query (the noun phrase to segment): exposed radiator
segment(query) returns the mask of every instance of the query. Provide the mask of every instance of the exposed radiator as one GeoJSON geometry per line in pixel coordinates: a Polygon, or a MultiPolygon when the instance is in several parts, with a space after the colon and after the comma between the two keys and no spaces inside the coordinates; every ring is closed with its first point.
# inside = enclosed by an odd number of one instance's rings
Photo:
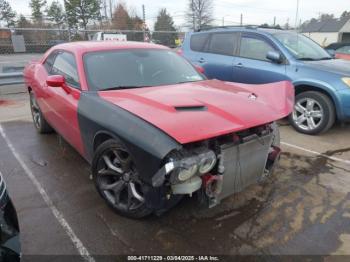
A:
{"type": "Polygon", "coordinates": [[[238,145],[228,144],[222,145],[221,149],[223,160],[224,172],[223,177],[222,190],[217,199],[219,201],[233,194],[241,191],[251,184],[256,184],[263,174],[272,140],[273,136],[272,133],[261,137],[252,136],[249,140],[238,145]]]}

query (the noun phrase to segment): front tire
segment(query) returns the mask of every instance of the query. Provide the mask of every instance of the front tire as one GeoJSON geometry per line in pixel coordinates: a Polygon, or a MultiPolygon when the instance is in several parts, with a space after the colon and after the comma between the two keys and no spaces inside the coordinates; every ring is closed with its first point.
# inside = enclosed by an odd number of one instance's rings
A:
{"type": "Polygon", "coordinates": [[[52,127],[50,126],[44,117],[40,109],[35,96],[33,92],[31,92],[29,93],[30,99],[30,105],[33,122],[35,127],[38,132],[38,133],[43,134],[52,133],[53,131],[52,127]]]}
{"type": "Polygon", "coordinates": [[[315,91],[309,91],[298,94],[296,97],[294,109],[293,113],[289,116],[289,120],[292,126],[299,132],[310,135],[316,135],[328,131],[334,124],[336,116],[334,106],[330,98],[326,95],[322,93],[315,91]]]}
{"type": "Polygon", "coordinates": [[[130,154],[126,147],[116,140],[111,139],[104,142],[97,148],[92,165],[92,170],[94,183],[98,192],[111,208],[117,213],[130,218],[141,218],[151,214],[153,212],[146,207],[143,191],[143,184],[139,177],[136,167],[130,154]]]}

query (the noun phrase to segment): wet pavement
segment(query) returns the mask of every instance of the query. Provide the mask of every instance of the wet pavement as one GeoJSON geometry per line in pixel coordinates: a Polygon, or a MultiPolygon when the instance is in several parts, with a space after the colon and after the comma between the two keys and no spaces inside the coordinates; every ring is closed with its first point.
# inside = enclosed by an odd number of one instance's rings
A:
{"type": "Polygon", "coordinates": [[[54,204],[91,255],[114,254],[227,254],[302,254],[311,255],[350,254],[350,163],[350,141],[349,136],[350,126],[337,126],[328,133],[317,138],[298,134],[284,122],[281,122],[281,134],[284,152],[275,174],[262,184],[249,187],[248,189],[225,200],[221,205],[209,210],[199,206],[195,197],[183,199],[176,207],[160,217],[154,216],[140,220],[133,220],[121,217],[109,209],[96,191],[90,178],[90,167],[65,141],[55,134],[49,135],[37,135],[30,118],[27,96],[23,95],[0,97],[0,123],[9,141],[0,136],[0,171],[5,178],[10,193],[18,212],[21,231],[23,254],[79,254],[69,236],[53,214],[32,182],[17,160],[9,149],[8,142],[12,144],[14,149],[47,193],[54,204]],[[315,154],[317,151],[329,157],[335,157],[337,161],[315,154]],[[12,115],[10,121],[7,115],[9,111],[12,115]]]}

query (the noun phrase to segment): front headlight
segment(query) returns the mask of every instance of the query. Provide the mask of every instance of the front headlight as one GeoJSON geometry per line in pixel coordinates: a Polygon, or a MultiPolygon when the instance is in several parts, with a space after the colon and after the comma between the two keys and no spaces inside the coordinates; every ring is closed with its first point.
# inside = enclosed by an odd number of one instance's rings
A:
{"type": "Polygon", "coordinates": [[[350,77],[343,77],[342,80],[349,88],[350,86],[350,77]]]}
{"type": "Polygon", "coordinates": [[[199,166],[199,173],[201,174],[205,174],[209,172],[215,166],[216,162],[216,156],[214,152],[212,151],[208,151],[208,152],[200,156],[203,157],[200,159],[199,166]]]}
{"type": "Polygon", "coordinates": [[[215,152],[207,148],[198,148],[194,150],[187,153],[187,156],[179,160],[175,160],[173,164],[168,169],[169,162],[165,166],[165,170],[170,171],[166,173],[172,173],[170,177],[170,183],[174,184],[185,181],[196,175],[201,175],[205,174],[209,172],[213,169],[216,164],[217,160],[215,152]]]}

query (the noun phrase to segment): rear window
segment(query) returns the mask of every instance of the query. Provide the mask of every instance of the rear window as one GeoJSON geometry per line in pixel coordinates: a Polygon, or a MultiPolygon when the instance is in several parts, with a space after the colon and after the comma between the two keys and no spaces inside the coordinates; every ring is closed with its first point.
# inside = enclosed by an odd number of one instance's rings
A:
{"type": "Polygon", "coordinates": [[[199,34],[195,34],[191,36],[190,42],[190,46],[191,50],[196,51],[203,52],[208,39],[209,35],[208,33],[201,33],[199,34]]]}
{"type": "Polygon", "coordinates": [[[233,33],[214,33],[216,34],[212,34],[209,47],[208,52],[217,54],[228,55],[233,55],[237,44],[236,35],[233,33]]]}

